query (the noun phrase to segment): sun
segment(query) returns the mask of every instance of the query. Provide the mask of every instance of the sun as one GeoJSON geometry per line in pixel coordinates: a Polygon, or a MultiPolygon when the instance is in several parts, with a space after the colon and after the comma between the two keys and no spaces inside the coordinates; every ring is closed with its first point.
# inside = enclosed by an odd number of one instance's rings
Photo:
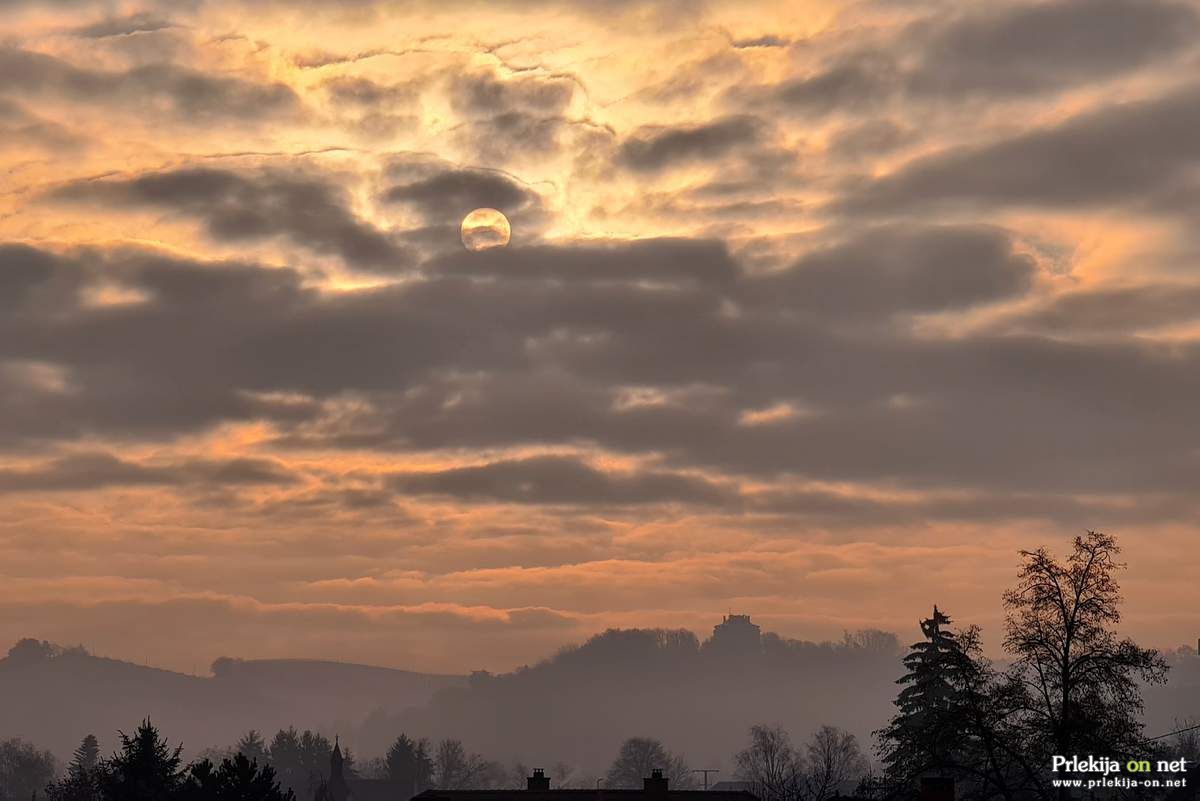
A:
{"type": "Polygon", "coordinates": [[[461,236],[464,246],[470,251],[479,251],[506,246],[510,242],[511,230],[509,222],[503,213],[491,208],[478,208],[466,215],[461,224],[461,236]]]}

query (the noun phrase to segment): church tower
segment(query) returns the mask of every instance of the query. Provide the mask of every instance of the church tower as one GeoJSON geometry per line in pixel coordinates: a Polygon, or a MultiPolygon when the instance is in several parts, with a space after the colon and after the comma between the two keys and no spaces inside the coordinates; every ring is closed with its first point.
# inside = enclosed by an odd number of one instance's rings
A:
{"type": "Polygon", "coordinates": [[[331,755],[330,776],[327,785],[328,801],[351,801],[350,791],[344,776],[344,759],[341,751],[339,738],[335,735],[335,744],[331,755]]]}

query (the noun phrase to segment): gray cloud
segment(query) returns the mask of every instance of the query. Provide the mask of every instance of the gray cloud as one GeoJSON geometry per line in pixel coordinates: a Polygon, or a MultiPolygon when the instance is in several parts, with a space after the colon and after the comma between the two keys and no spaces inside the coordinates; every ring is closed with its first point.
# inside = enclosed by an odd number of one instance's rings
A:
{"type": "Polygon", "coordinates": [[[1164,58],[1195,43],[1200,24],[1195,6],[1173,0],[1055,0],[1051,2],[1020,2],[1009,5],[988,5],[939,22],[918,24],[907,35],[921,43],[921,65],[909,78],[913,92],[943,95],[977,92],[992,94],[1023,93],[1106,78],[1164,58]]]}
{"type": "Polygon", "coordinates": [[[63,202],[160,209],[188,215],[202,221],[208,234],[217,241],[234,242],[282,236],[317,253],[340,255],[351,266],[385,272],[395,271],[410,265],[411,257],[407,250],[386,233],[357,218],[350,209],[348,193],[334,182],[303,170],[244,172],[213,168],[193,167],[123,179],[109,179],[71,183],[55,191],[51,197],[63,202]]]}
{"type": "Polygon", "coordinates": [[[790,269],[754,282],[765,303],[776,303],[788,309],[839,318],[887,315],[904,312],[936,312],[1013,298],[1029,290],[1037,269],[1028,257],[1016,254],[1009,236],[1001,230],[979,226],[930,227],[908,226],[861,231],[849,242],[805,256],[790,269]]]}
{"type": "Polygon", "coordinates": [[[1114,338],[1132,333],[1191,322],[1200,319],[1200,287],[1189,283],[1165,282],[1139,286],[1089,288],[1071,291],[1046,299],[1035,306],[1001,318],[995,325],[997,331],[1017,331],[1070,337],[1074,336],[1114,338]]]}
{"type": "Polygon", "coordinates": [[[916,132],[888,119],[873,119],[848,125],[837,131],[832,138],[829,146],[832,153],[838,156],[851,159],[869,158],[873,156],[888,153],[916,138],[916,132]]]}
{"type": "Polygon", "coordinates": [[[614,283],[663,282],[682,285],[707,284],[733,286],[740,274],[740,269],[723,244],[716,241],[661,238],[621,244],[589,244],[497,250],[483,255],[457,252],[433,261],[428,268],[437,274],[485,278],[503,275],[506,281],[614,283]]]}
{"type": "Polygon", "coordinates": [[[80,27],[75,29],[74,34],[84,38],[103,38],[130,35],[140,33],[155,32],[173,27],[173,23],[169,20],[148,12],[141,12],[119,17],[109,17],[94,23],[80,27]]]}
{"type": "Polygon", "coordinates": [[[623,505],[672,502],[710,504],[729,502],[734,494],[709,481],[664,471],[642,470],[623,472],[600,471],[570,457],[538,457],[526,459],[503,461],[476,467],[465,467],[433,472],[396,474],[389,481],[390,487],[405,493],[430,493],[466,499],[541,504],[623,505]]]}
{"type": "Polygon", "coordinates": [[[563,112],[573,97],[576,87],[574,77],[563,74],[530,75],[507,79],[502,79],[493,72],[479,72],[456,75],[450,82],[450,101],[457,110],[470,114],[492,115],[522,109],[556,114],[563,112]]]}
{"type": "Polygon", "coordinates": [[[1115,105],[1079,115],[1055,127],[1038,130],[984,146],[956,148],[923,157],[878,180],[850,192],[840,206],[845,210],[897,212],[956,204],[1083,207],[1151,202],[1189,179],[1185,168],[1200,159],[1200,140],[1193,135],[1200,123],[1200,89],[1194,86],[1152,99],[1115,105]]]}
{"type": "Polygon", "coordinates": [[[357,76],[338,76],[322,82],[322,87],[336,103],[372,108],[387,107],[415,102],[419,93],[417,87],[409,83],[385,84],[357,76]]]}
{"type": "Polygon", "coordinates": [[[660,456],[664,473],[701,468],[733,476],[794,477],[1031,492],[1184,492],[1194,490],[1195,431],[1200,351],[1180,345],[1167,357],[1148,344],[1109,340],[1070,343],[1015,329],[944,339],[923,338],[901,322],[904,314],[954,310],[1017,297],[1029,287],[1034,270],[1002,230],[980,226],[932,226],[918,229],[870,228],[804,257],[783,273],[745,273],[720,244],[679,240],[512,249],[437,258],[406,284],[328,296],[305,288],[297,271],[234,263],[204,264],[142,251],[83,251],[57,255],[23,246],[8,247],[0,346],[0,437],[14,443],[100,435],[154,438],[238,420],[270,420],[280,432],[280,446],[412,449],[506,448],[587,442],[617,452],[660,456]],[[88,306],[87,288],[107,283],[139,291],[144,301],[115,307],[88,306]],[[756,421],[751,413],[788,403],[795,413],[756,421]]]}
{"type": "Polygon", "coordinates": [[[787,47],[791,42],[791,40],[774,34],[765,34],[756,37],[736,39],[731,40],[731,45],[736,49],[759,48],[768,48],[787,47]]]}
{"type": "Polygon", "coordinates": [[[399,182],[388,189],[382,197],[387,202],[409,205],[419,211],[425,218],[436,221],[451,221],[455,224],[472,209],[484,207],[494,208],[513,218],[534,209],[541,203],[538,194],[502,172],[440,165],[400,163],[392,168],[392,173],[399,182]]]}
{"type": "Polygon", "coordinates": [[[229,485],[288,484],[295,480],[279,463],[266,459],[194,460],[159,466],[143,464],[123,459],[107,452],[92,452],[68,455],[28,469],[0,469],[0,493],[47,491],[82,491],[116,487],[151,486],[175,486],[192,484],[229,485]]]}
{"type": "Polygon", "coordinates": [[[1193,45],[1200,30],[1200,16],[1193,5],[1175,0],[1020,0],[1013,2],[958,8],[949,13],[937,7],[884,42],[875,41],[829,56],[809,73],[773,84],[729,89],[725,100],[734,107],[760,109],[764,104],[781,112],[812,117],[869,110],[895,100],[923,103],[960,102],[971,95],[996,100],[1023,98],[1086,83],[1107,80],[1174,57],[1193,45]]]}
{"type": "MultiPolygon", "coordinates": [[[[760,87],[749,94],[757,103],[767,102],[785,112],[819,116],[838,111],[856,111],[876,105],[892,95],[898,85],[898,66],[892,58],[882,53],[867,52],[845,56],[811,74],[770,87],[760,87]]],[[[747,96],[744,89],[730,91],[730,98],[735,99],[747,96]]]]}
{"type": "Polygon", "coordinates": [[[137,104],[143,109],[153,100],[156,105],[166,105],[172,114],[191,121],[221,118],[258,119],[273,115],[295,115],[302,109],[299,98],[289,87],[280,83],[261,84],[235,77],[211,75],[168,63],[139,66],[125,71],[90,70],[75,66],[59,58],[10,46],[2,46],[0,50],[0,72],[11,77],[0,89],[5,94],[30,95],[40,93],[55,94],[76,102],[95,102],[110,98],[137,104]]]}
{"type": "Polygon", "coordinates": [[[640,171],[655,171],[678,163],[721,158],[739,148],[749,146],[759,141],[764,126],[757,118],[749,116],[734,116],[701,125],[678,127],[652,127],[640,129],[619,146],[617,161],[629,168],[640,171]]]}
{"type": "Polygon", "coordinates": [[[579,83],[574,76],[566,73],[529,72],[503,78],[492,71],[479,71],[454,75],[448,82],[447,90],[451,104],[461,120],[454,130],[455,138],[485,163],[509,163],[515,155],[545,158],[559,151],[564,133],[575,124],[566,115],[579,83]]]}

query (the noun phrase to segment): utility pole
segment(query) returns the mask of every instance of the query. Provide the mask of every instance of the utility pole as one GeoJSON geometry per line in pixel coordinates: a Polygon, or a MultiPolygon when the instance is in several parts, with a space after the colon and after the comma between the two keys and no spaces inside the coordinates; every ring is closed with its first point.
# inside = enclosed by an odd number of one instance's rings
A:
{"type": "Polygon", "coordinates": [[[717,769],[693,769],[691,773],[702,773],[704,777],[703,781],[704,783],[704,790],[709,790],[709,774],[711,773],[715,774],[721,772],[717,769]]]}

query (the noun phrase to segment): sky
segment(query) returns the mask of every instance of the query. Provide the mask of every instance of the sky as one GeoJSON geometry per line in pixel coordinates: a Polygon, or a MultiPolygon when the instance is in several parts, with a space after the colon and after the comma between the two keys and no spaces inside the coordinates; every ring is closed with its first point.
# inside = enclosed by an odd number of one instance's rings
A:
{"type": "Polygon", "coordinates": [[[1062,550],[1084,529],[1113,532],[1124,547],[1125,629],[1150,646],[1195,643],[1200,406],[1200,4],[1181,0],[700,0],[313,2],[0,0],[0,646],[28,635],[168,668],[205,673],[216,656],[330,658],[430,671],[509,670],[611,626],[710,627],[731,610],[787,636],[821,641],[864,626],[896,631],[906,643],[934,602],[961,623],[980,623],[989,653],[1000,653],[1003,589],[1014,582],[1021,548],[1062,550]],[[458,225],[476,207],[502,210],[512,225],[508,247],[468,252],[458,225]]]}

